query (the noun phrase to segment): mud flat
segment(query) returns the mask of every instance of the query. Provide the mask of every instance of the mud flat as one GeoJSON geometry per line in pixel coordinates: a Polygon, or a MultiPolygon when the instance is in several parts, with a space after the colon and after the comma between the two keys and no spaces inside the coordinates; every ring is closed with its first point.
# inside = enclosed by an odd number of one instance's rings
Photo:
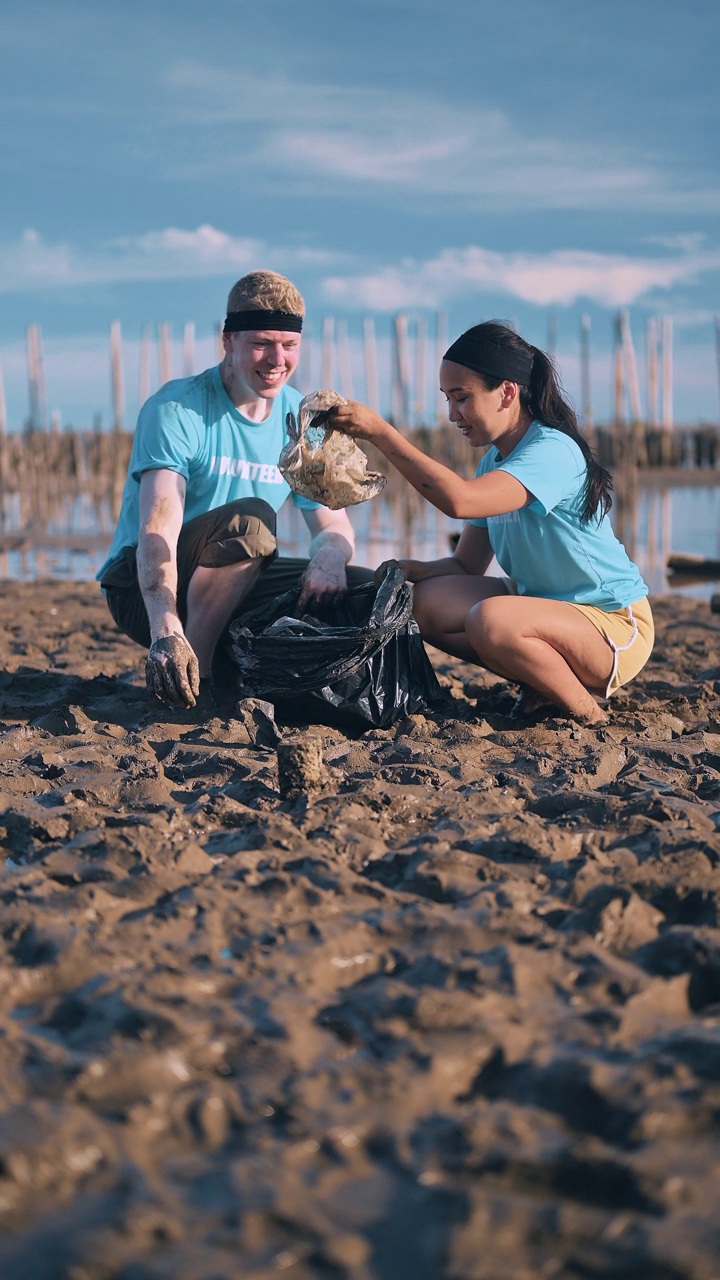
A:
{"type": "Polygon", "coordinates": [[[513,691],[505,683],[434,654],[451,702],[446,712],[352,739],[328,728],[282,728],[284,741],[320,735],[323,767],[310,794],[281,800],[273,739],[246,716],[208,721],[151,708],[142,683],[142,653],[118,634],[92,584],[6,584],[0,611],[0,1088],[0,1274],[4,1280],[224,1280],[285,1274],[296,1280],[716,1280],[720,1273],[720,710],[720,631],[705,602],[672,597],[657,599],[658,647],[642,678],[617,698],[609,725],[588,730],[560,718],[522,727],[508,719],[513,691]]]}

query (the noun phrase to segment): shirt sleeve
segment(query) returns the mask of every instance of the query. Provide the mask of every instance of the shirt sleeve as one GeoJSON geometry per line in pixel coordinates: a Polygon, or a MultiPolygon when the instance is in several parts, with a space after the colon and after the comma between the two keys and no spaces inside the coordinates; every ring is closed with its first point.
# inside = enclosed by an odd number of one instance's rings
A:
{"type": "Polygon", "coordinates": [[[199,455],[200,443],[197,421],[176,401],[159,401],[153,396],[143,407],[140,413],[136,430],[136,444],[132,475],[138,483],[145,470],[168,469],[180,474],[188,481],[193,460],[199,455]]]}
{"type": "Polygon", "coordinates": [[[508,458],[501,459],[496,468],[514,476],[536,499],[529,506],[544,515],[548,514],[565,499],[575,497],[586,476],[586,462],[578,445],[560,431],[550,429],[529,439],[525,438],[508,458]]]}
{"type": "Polygon", "coordinates": [[[298,493],[291,491],[291,497],[293,505],[303,510],[312,510],[321,509],[322,505],[316,501],[298,493]]]}

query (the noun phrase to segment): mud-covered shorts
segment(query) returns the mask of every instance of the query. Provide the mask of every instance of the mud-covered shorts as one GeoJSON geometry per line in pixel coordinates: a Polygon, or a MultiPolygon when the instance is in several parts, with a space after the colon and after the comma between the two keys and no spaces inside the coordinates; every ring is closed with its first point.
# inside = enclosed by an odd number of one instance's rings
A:
{"type": "MultiPolygon", "coordinates": [[[[306,558],[284,557],[278,556],[276,536],[276,512],[263,499],[249,498],[226,504],[194,518],[183,525],[178,539],[177,552],[178,583],[177,600],[178,613],[184,627],[187,617],[187,592],[191,577],[198,567],[222,567],[251,559],[266,560],[257,582],[238,607],[235,618],[298,586],[299,580],[310,561],[306,558]]],[[[148,649],[151,642],[147,613],[138,582],[135,546],[126,546],[104,573],[101,583],[112,617],[122,632],[148,649]]],[[[359,566],[347,566],[348,586],[372,580],[373,571],[359,566]]]]}

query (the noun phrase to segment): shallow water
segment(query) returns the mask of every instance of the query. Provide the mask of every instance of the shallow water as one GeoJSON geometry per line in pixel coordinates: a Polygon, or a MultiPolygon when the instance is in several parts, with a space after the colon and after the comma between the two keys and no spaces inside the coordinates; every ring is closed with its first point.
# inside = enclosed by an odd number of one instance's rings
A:
{"type": "MultiPolygon", "coordinates": [[[[638,565],[652,596],[670,591],[697,598],[707,598],[720,589],[720,580],[698,581],[680,580],[666,572],[667,557],[673,552],[720,559],[720,485],[698,487],[676,486],[662,490],[648,489],[640,490],[633,518],[632,536],[626,543],[628,552],[638,565]]],[[[350,514],[358,536],[357,560],[374,566],[390,556],[411,556],[425,560],[448,554],[450,536],[462,529],[462,522],[451,520],[427,505],[409,529],[401,528],[396,514],[386,504],[369,529],[371,508],[369,504],[364,508],[358,508],[350,514]]],[[[296,538],[302,539],[302,522],[296,515],[293,523],[296,538]]],[[[490,571],[501,572],[495,561],[490,571]]]]}
{"type": "MultiPolygon", "coordinates": [[[[670,552],[720,558],[720,485],[695,486],[672,486],[662,490],[640,489],[627,547],[654,595],[671,591],[697,598],[709,598],[720,586],[718,580],[679,580],[667,575],[665,565],[670,552]]],[[[450,536],[462,529],[462,522],[449,519],[428,505],[402,509],[399,503],[381,500],[351,508],[350,515],[357,537],[356,561],[373,567],[392,556],[431,559],[448,554],[450,536]]],[[[92,513],[84,510],[79,524],[76,512],[71,526],[78,535],[77,544],[54,548],[29,548],[0,553],[0,574],[7,579],[26,581],[47,577],[71,581],[91,580],[106,557],[110,536],[90,548],[83,546],[83,537],[98,534],[98,523],[107,528],[107,514],[102,512],[102,521],[93,521],[92,513]]],[[[308,534],[298,510],[289,504],[279,515],[278,530],[281,553],[302,555],[307,550],[308,534]]]]}

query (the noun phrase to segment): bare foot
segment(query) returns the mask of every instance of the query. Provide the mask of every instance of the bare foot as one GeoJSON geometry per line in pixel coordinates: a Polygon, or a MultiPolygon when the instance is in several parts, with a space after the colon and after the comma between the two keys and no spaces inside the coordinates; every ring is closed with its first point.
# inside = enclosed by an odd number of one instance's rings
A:
{"type": "Polygon", "coordinates": [[[608,722],[608,717],[589,691],[581,704],[575,708],[564,707],[552,701],[529,685],[521,685],[521,689],[510,714],[512,719],[519,719],[535,717],[541,715],[565,715],[583,725],[604,724],[608,722]]]}
{"type": "Polygon", "coordinates": [[[510,713],[511,719],[520,719],[536,715],[540,712],[548,714],[556,714],[559,708],[545,696],[528,685],[521,685],[519,694],[510,713]]]}
{"type": "Polygon", "coordinates": [[[575,720],[578,724],[589,726],[607,724],[609,719],[607,715],[599,705],[595,704],[594,709],[587,711],[573,711],[569,712],[570,717],[575,720]]]}

